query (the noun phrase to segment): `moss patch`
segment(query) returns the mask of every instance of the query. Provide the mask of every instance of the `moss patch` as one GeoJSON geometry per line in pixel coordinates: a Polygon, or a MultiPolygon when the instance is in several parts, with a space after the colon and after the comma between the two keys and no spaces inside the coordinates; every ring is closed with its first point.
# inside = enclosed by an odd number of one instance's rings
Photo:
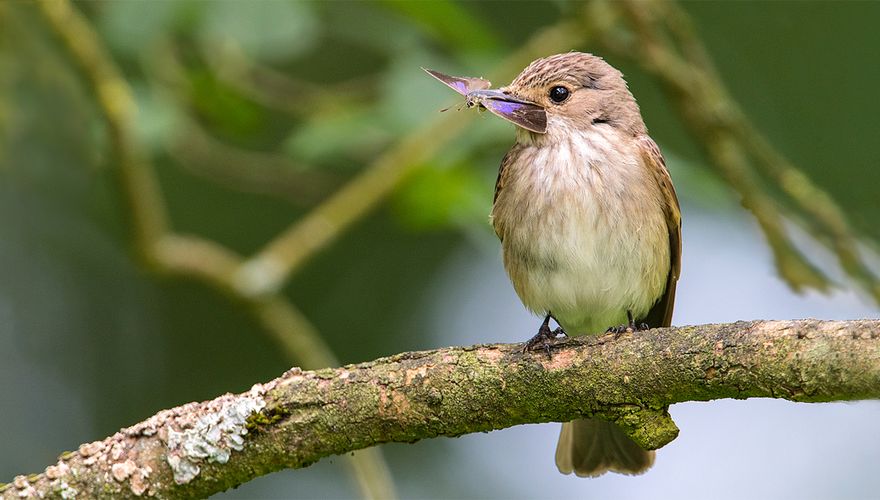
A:
{"type": "Polygon", "coordinates": [[[246,428],[249,433],[257,433],[266,431],[266,428],[280,421],[291,414],[284,406],[276,405],[265,409],[259,412],[252,413],[246,420],[246,428]]]}

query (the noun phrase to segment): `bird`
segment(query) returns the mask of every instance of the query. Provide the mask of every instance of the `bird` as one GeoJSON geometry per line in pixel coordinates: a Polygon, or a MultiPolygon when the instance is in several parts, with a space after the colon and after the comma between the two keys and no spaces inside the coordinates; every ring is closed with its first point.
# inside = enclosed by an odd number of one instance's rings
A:
{"type": "MultiPolygon", "coordinates": [[[[515,142],[502,159],[497,178],[490,220],[501,243],[504,267],[520,300],[528,309],[544,318],[536,335],[524,344],[524,352],[544,351],[548,353],[563,335],[573,336],[631,332],[670,325],[681,266],[681,212],[673,184],[660,149],[648,133],[638,105],[621,73],[596,54],[569,52],[534,60],[507,86],[492,90],[484,79],[451,77],[428,71],[467,97],[467,107],[479,106],[516,125],[515,142]],[[551,331],[551,318],[560,326],[551,331]]],[[[642,474],[654,464],[655,452],[644,450],[613,423],[596,419],[581,419],[563,423],[554,458],[559,472],[592,478],[610,472],[632,475],[642,474]]]]}

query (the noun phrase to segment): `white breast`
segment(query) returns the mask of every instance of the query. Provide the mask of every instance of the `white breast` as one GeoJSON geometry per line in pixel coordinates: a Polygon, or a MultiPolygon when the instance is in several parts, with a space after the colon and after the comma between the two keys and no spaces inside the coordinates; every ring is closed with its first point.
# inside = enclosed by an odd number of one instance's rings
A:
{"type": "Polygon", "coordinates": [[[647,171],[635,141],[622,141],[616,129],[603,124],[588,131],[567,130],[557,125],[553,135],[539,136],[521,132],[505,175],[505,182],[493,208],[493,224],[502,240],[505,267],[521,300],[531,310],[540,314],[550,311],[569,334],[600,333],[608,327],[624,323],[628,309],[637,317],[644,315],[663,293],[670,266],[669,242],[659,187],[647,171]],[[612,147],[612,143],[632,145],[628,147],[612,147]]]}

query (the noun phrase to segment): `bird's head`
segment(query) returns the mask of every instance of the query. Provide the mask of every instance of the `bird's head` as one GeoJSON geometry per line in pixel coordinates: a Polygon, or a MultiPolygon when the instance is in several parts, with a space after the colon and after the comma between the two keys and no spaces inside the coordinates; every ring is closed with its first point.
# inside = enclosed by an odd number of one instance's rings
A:
{"type": "Polygon", "coordinates": [[[512,122],[533,134],[547,134],[566,133],[567,129],[586,130],[591,127],[610,126],[632,135],[644,132],[645,128],[637,103],[628,89],[621,73],[599,57],[587,53],[571,52],[551,56],[534,61],[508,85],[499,89],[477,90],[468,94],[470,98],[481,103],[484,107],[495,106],[503,109],[490,109],[495,114],[512,122]],[[511,112],[505,113],[504,105],[510,106],[511,112]]]}

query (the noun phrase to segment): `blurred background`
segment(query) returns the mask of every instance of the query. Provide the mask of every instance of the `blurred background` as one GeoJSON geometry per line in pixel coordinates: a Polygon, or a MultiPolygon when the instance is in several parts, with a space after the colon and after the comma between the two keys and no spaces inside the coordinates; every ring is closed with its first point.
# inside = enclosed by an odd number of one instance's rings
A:
{"type": "MultiPolygon", "coordinates": [[[[880,173],[877,21],[880,2],[738,3],[466,2],[143,1],[42,3],[8,0],[0,4],[0,349],[0,481],[43,469],[61,454],[171,406],[246,389],[291,367],[361,362],[402,351],[487,342],[519,342],[532,336],[540,321],[523,310],[503,271],[498,243],[487,221],[498,163],[513,139],[513,126],[485,114],[440,110],[461,100],[422,72],[420,67],[507,82],[535,57],[571,50],[595,52],[623,71],[671,170],[683,208],[684,254],[675,325],[754,319],[878,317],[877,251],[880,173]],[[257,254],[288,262],[280,274],[263,259],[243,260],[257,254]]],[[[656,467],[638,478],[609,475],[592,480],[561,476],[552,461],[559,424],[524,426],[491,433],[383,446],[356,459],[360,471],[376,470],[382,455],[401,498],[868,498],[880,491],[879,403],[796,404],[773,400],[721,401],[672,406],[681,437],[658,452],[656,467]]],[[[219,498],[356,498],[363,494],[347,458],[332,457],[304,470],[284,471],[255,480],[219,498]]]]}

